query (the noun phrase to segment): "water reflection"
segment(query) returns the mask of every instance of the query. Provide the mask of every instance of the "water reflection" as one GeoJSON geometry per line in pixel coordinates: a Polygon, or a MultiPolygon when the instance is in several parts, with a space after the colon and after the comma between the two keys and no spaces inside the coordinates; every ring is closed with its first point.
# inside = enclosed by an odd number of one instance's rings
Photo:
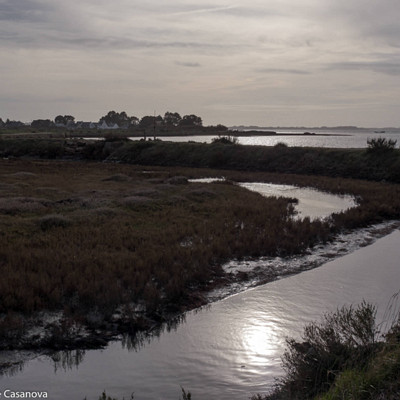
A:
{"type": "Polygon", "coordinates": [[[78,350],[64,351],[59,351],[54,353],[49,356],[53,363],[54,369],[54,373],[62,371],[66,371],[70,369],[77,368],[83,362],[85,355],[85,350],[81,350],[77,349],[78,350]]]}
{"type": "Polygon", "coordinates": [[[265,365],[265,359],[269,359],[274,355],[275,349],[274,342],[276,342],[279,329],[272,321],[267,321],[264,317],[262,326],[259,319],[254,319],[252,323],[248,323],[242,330],[240,334],[243,348],[247,357],[246,364],[242,366],[254,373],[258,373],[260,366],[265,365]]]}
{"type": "Polygon", "coordinates": [[[0,376],[12,377],[13,376],[22,373],[24,369],[26,362],[22,361],[18,362],[17,362],[6,364],[4,364],[4,366],[0,371],[0,376]]]}
{"type": "MultiPolygon", "coordinates": [[[[79,365],[85,361],[87,350],[81,349],[70,350],[50,352],[47,354],[42,354],[31,352],[20,352],[16,351],[2,352],[2,363],[5,367],[0,370],[0,376],[6,376],[11,377],[19,374],[23,372],[26,365],[34,358],[41,357],[50,361],[53,366],[54,374],[65,372],[69,370],[78,369],[79,365]],[[11,362],[6,362],[8,357],[11,362]],[[21,361],[14,361],[19,358],[21,361]]],[[[187,316],[183,314],[172,318],[166,322],[156,326],[149,332],[136,331],[133,333],[126,333],[121,336],[121,340],[116,342],[121,345],[123,349],[135,352],[139,352],[145,348],[145,346],[151,344],[155,339],[160,337],[163,333],[169,333],[177,330],[179,324],[184,323],[187,316]]],[[[210,306],[205,306],[192,312],[194,314],[202,309],[210,306]]]]}
{"type": "Polygon", "coordinates": [[[121,344],[123,348],[129,351],[133,351],[137,352],[144,348],[146,345],[151,343],[155,338],[159,338],[163,333],[167,332],[176,331],[179,324],[183,323],[186,319],[186,315],[182,314],[172,318],[166,322],[159,325],[154,326],[152,330],[148,332],[137,331],[133,334],[127,333],[123,334],[121,340],[121,344]]]}

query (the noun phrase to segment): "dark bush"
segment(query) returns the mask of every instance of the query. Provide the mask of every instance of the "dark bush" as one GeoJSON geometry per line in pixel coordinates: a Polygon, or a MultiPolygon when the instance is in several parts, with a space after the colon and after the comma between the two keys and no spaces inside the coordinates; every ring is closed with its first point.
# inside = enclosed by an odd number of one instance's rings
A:
{"type": "Polygon", "coordinates": [[[371,304],[364,302],[356,307],[344,307],[331,314],[326,314],[321,323],[313,322],[305,327],[301,341],[287,338],[287,348],[283,356],[283,365],[286,375],[277,387],[276,391],[264,399],[311,399],[315,396],[328,390],[339,373],[347,368],[362,368],[378,350],[378,344],[377,340],[379,332],[375,324],[376,307],[371,304]]]}
{"type": "Polygon", "coordinates": [[[233,144],[237,144],[238,142],[238,138],[233,136],[228,135],[226,136],[219,136],[216,138],[212,139],[212,143],[218,143],[231,145],[233,144]]]}
{"type": "Polygon", "coordinates": [[[397,140],[382,138],[373,138],[367,140],[367,144],[368,146],[367,151],[370,152],[375,153],[390,152],[394,150],[397,142],[397,140]]]}

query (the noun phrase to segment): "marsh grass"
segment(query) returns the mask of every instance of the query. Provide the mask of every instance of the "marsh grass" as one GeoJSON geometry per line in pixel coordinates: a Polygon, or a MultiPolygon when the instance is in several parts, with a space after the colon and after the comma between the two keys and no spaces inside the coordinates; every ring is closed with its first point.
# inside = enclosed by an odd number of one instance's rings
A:
{"type": "Polygon", "coordinates": [[[385,180],[400,183],[400,151],[393,148],[390,152],[382,151],[371,151],[367,149],[335,149],[277,146],[254,146],[236,145],[232,146],[219,142],[210,144],[196,143],[177,143],[161,141],[163,142],[134,142],[126,143],[109,156],[110,160],[146,165],[179,166],[195,167],[202,168],[207,167],[234,170],[275,172],[284,173],[307,174],[335,177],[354,178],[372,180],[385,180]]]}
{"type": "Polygon", "coordinates": [[[38,223],[41,229],[44,231],[54,228],[60,228],[58,227],[65,228],[71,224],[71,220],[67,218],[62,215],[56,214],[50,214],[39,218],[38,223]]]}
{"type": "Polygon", "coordinates": [[[0,209],[0,274],[0,310],[2,321],[7,313],[31,314],[43,310],[63,310],[70,316],[93,325],[92,310],[97,310],[105,321],[110,320],[116,308],[122,304],[144,304],[146,314],[158,320],[165,310],[177,312],[202,304],[201,293],[211,286],[227,280],[221,266],[228,259],[269,255],[285,256],[301,253],[319,243],[327,241],[343,229],[354,228],[392,218],[398,218],[400,213],[400,191],[397,185],[320,177],[161,167],[146,168],[130,165],[51,161],[1,160],[0,167],[2,204],[18,204],[12,207],[0,209]],[[267,198],[232,184],[232,181],[265,181],[312,186],[337,193],[358,195],[359,207],[337,214],[325,221],[291,218],[292,209],[291,199],[267,198]],[[225,175],[229,181],[212,184],[188,183],[188,178],[225,175]],[[21,170],[33,174],[23,178],[25,185],[16,185],[21,179],[21,170]],[[40,207],[26,207],[20,205],[40,203],[40,207]]]}
{"type": "Polygon", "coordinates": [[[164,141],[142,141],[116,140],[92,141],[53,139],[6,139],[0,140],[0,157],[10,157],[63,158],[111,161],[148,165],[192,167],[201,168],[215,168],[235,170],[306,174],[335,177],[365,179],[378,181],[383,180],[400,183],[400,150],[395,148],[394,141],[383,139],[371,139],[367,149],[339,149],[278,146],[248,146],[237,144],[232,146],[227,144],[235,141],[228,137],[210,144],[189,142],[190,143],[176,143],[164,141]]]}

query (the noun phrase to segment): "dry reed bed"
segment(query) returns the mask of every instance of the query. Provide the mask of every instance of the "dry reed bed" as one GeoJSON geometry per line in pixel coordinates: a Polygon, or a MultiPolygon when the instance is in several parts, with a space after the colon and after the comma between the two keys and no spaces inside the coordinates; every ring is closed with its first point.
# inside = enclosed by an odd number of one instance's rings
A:
{"type": "Polygon", "coordinates": [[[0,274],[0,311],[2,318],[0,335],[21,328],[13,316],[19,314],[29,315],[42,310],[59,310],[99,329],[121,304],[142,304],[148,314],[158,319],[166,310],[177,311],[201,304],[201,291],[225,279],[221,266],[224,261],[237,257],[300,253],[317,243],[329,240],[337,232],[345,228],[353,228],[390,218],[400,218],[400,190],[398,185],[314,177],[174,168],[146,168],[129,165],[51,161],[2,160],[0,164],[0,274]],[[234,180],[265,181],[310,185],[338,193],[349,193],[359,196],[360,207],[336,215],[329,221],[291,220],[291,204],[284,198],[266,198],[230,183],[202,184],[188,184],[184,177],[221,176],[234,180]],[[95,311],[100,317],[95,322],[89,317],[95,311]]]}

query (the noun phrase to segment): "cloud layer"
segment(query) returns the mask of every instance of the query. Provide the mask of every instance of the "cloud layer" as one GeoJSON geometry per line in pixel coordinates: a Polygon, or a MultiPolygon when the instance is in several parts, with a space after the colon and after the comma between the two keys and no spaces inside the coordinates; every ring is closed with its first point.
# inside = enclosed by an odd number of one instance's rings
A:
{"type": "Polygon", "coordinates": [[[0,0],[0,50],[4,56],[0,68],[2,92],[0,99],[0,117],[26,120],[54,116],[60,113],[74,115],[79,119],[97,119],[111,109],[138,116],[169,111],[200,114],[206,123],[277,125],[360,125],[367,126],[400,125],[398,118],[400,79],[400,8],[397,0],[378,2],[331,0],[272,0],[267,2],[260,0],[237,1],[217,0],[208,3],[197,0],[151,0],[144,2],[125,0],[106,1],[102,0],[0,0]]]}

